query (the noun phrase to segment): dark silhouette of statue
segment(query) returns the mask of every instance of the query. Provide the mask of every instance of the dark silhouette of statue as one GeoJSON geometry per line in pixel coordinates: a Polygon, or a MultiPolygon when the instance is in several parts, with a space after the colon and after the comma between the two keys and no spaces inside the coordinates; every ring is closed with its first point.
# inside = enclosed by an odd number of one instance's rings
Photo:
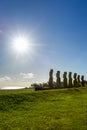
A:
{"type": "Polygon", "coordinates": [[[74,73],[74,77],[73,75],[74,81],[74,87],[77,87],[77,73],[74,73]]]}
{"type": "Polygon", "coordinates": [[[64,72],[63,77],[63,81],[64,87],[67,87],[67,72],[64,72]]]}
{"type": "Polygon", "coordinates": [[[51,69],[49,73],[49,87],[52,88],[53,88],[53,69],[51,69]]]}
{"type": "Polygon", "coordinates": [[[80,86],[80,76],[79,74],[77,78],[78,86],[79,88],[80,86]]]}
{"type": "Polygon", "coordinates": [[[56,76],[56,86],[57,88],[61,86],[61,82],[60,75],[60,71],[57,71],[56,76]]]}
{"type": "Polygon", "coordinates": [[[82,86],[85,86],[84,75],[82,75],[81,78],[82,81],[81,82],[82,86]]]}
{"type": "Polygon", "coordinates": [[[69,87],[72,87],[72,72],[69,72],[68,78],[69,76],[69,87]]]}

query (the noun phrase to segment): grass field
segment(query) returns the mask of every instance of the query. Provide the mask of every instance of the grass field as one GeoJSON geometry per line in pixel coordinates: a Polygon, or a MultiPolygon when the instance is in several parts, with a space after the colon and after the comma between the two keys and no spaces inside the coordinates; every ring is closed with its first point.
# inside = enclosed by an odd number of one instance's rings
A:
{"type": "Polygon", "coordinates": [[[87,130],[87,89],[86,87],[83,87],[79,88],[73,88],[65,89],[51,90],[37,91],[35,92],[32,88],[31,90],[27,89],[23,90],[7,91],[0,91],[0,130],[87,130]]]}

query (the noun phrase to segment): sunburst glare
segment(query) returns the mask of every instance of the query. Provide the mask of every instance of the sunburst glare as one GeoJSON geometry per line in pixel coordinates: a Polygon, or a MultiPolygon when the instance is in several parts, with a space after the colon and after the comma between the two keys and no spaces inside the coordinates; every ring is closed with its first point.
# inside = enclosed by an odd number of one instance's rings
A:
{"type": "Polygon", "coordinates": [[[26,53],[28,51],[29,47],[29,43],[27,38],[21,36],[17,36],[19,37],[14,38],[13,43],[13,49],[18,53],[26,53]]]}

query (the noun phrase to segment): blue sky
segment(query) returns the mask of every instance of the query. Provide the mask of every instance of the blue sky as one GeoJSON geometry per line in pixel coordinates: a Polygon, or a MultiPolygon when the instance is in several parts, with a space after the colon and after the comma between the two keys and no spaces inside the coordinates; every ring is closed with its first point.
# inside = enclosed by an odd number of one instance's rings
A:
{"type": "Polygon", "coordinates": [[[9,0],[2,0],[4,1],[0,1],[0,79],[1,85],[27,85],[30,83],[38,81],[38,82],[43,81],[48,81],[48,75],[50,68],[54,68],[54,77],[57,70],[61,70],[62,75],[64,71],[70,72],[68,71],[75,72],[79,74],[84,74],[86,79],[87,79],[87,63],[86,59],[87,55],[87,2],[86,0],[13,0],[15,1],[9,0]],[[33,45],[31,50],[30,50],[26,56],[25,53],[22,57],[21,55],[17,56],[13,51],[11,47],[11,43],[13,38],[18,35],[19,32],[21,36],[22,35],[25,34],[24,35],[30,38],[32,40],[30,40],[33,45]]]}

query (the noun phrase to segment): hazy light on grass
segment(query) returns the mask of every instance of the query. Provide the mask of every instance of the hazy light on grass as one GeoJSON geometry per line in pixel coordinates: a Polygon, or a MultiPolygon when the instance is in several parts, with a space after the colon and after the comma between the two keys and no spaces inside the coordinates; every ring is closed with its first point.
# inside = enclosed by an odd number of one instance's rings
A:
{"type": "Polygon", "coordinates": [[[1,90],[11,90],[20,89],[24,89],[26,87],[14,86],[4,86],[6,87],[2,87],[1,90]]]}

